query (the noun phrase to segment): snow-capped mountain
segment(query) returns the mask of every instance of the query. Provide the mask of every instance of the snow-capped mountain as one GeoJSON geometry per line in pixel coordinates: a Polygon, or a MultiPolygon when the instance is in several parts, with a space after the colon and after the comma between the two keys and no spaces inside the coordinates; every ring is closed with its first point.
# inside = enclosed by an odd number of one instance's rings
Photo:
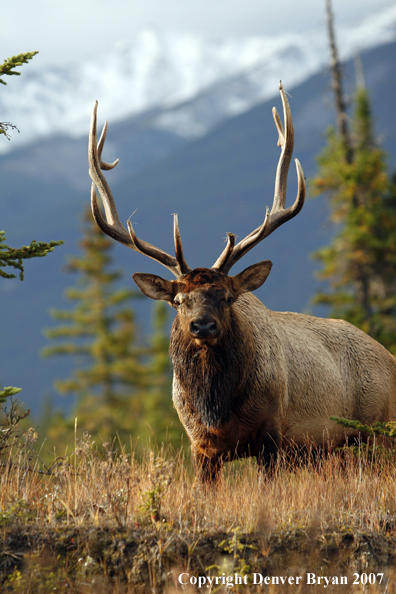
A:
{"type": "MultiPolygon", "coordinates": [[[[54,67],[42,71],[25,66],[22,77],[13,80],[0,94],[1,121],[10,121],[18,125],[21,135],[14,135],[13,143],[1,142],[0,152],[15,148],[38,138],[60,133],[75,136],[86,134],[93,101],[98,98],[100,106],[100,117],[116,122],[152,109],[157,110],[150,122],[151,126],[167,129],[186,138],[199,137],[225,118],[242,112],[277,93],[278,81],[281,77],[288,91],[328,63],[327,35],[324,29],[295,34],[242,38],[215,39],[193,34],[172,34],[145,28],[132,42],[122,41],[108,54],[89,61],[60,68],[54,67]]],[[[396,5],[392,5],[351,28],[338,28],[337,35],[342,59],[349,57],[355,52],[396,40],[396,5]]]]}

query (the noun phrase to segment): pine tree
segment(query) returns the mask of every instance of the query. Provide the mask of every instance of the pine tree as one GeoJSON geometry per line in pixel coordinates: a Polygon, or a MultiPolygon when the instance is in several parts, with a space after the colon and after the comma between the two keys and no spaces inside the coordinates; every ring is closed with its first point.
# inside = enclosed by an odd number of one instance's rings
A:
{"type": "MultiPolygon", "coordinates": [[[[332,127],[327,134],[327,144],[318,159],[318,172],[312,183],[313,194],[328,193],[331,210],[331,220],[338,225],[338,231],[329,246],[319,250],[314,256],[322,263],[321,278],[329,281],[329,291],[317,293],[313,302],[331,306],[330,315],[350,321],[378,340],[392,352],[396,352],[396,183],[387,176],[386,155],[375,142],[370,104],[367,90],[361,87],[357,89],[354,102],[354,113],[351,127],[347,125],[348,119],[343,111],[345,104],[341,96],[342,88],[333,32],[330,36],[333,61],[333,78],[338,118],[337,133],[332,127]]],[[[329,10],[329,31],[332,32],[332,18],[329,10]]]]}
{"type": "MultiPolygon", "coordinates": [[[[63,355],[73,356],[76,365],[71,377],[55,382],[56,389],[62,394],[73,394],[77,396],[73,417],[78,416],[79,427],[104,440],[110,440],[118,431],[125,439],[129,434],[134,420],[142,415],[142,394],[147,384],[147,375],[143,360],[148,351],[137,343],[134,315],[129,303],[132,299],[141,297],[140,292],[115,287],[121,276],[121,272],[111,270],[111,254],[112,242],[95,225],[91,213],[87,211],[84,218],[84,235],[80,244],[82,255],[71,258],[67,267],[68,272],[77,272],[79,276],[77,287],[68,289],[65,297],[75,305],[72,310],[52,311],[52,317],[61,322],[60,326],[47,330],[46,335],[59,343],[44,349],[44,356],[63,355]]],[[[72,429],[74,421],[69,420],[68,429],[72,429]]],[[[52,434],[57,431],[55,422],[52,434]]]]}
{"type": "Polygon", "coordinates": [[[24,246],[20,248],[12,248],[4,243],[6,238],[4,231],[0,231],[0,277],[9,279],[16,278],[16,275],[5,271],[4,268],[8,267],[19,271],[19,276],[20,280],[24,280],[24,271],[23,260],[38,257],[44,257],[50,252],[52,252],[54,247],[61,245],[64,243],[63,241],[37,242],[34,239],[29,246],[24,246]]]}
{"type": "MultiPolygon", "coordinates": [[[[1,77],[4,76],[19,76],[21,73],[14,69],[30,61],[38,52],[34,51],[35,52],[30,52],[22,53],[7,59],[0,65],[0,84],[6,85],[7,84],[1,77]]],[[[7,139],[10,139],[8,132],[9,129],[19,131],[17,127],[13,124],[9,122],[0,122],[0,135],[5,135],[7,139]]]]}

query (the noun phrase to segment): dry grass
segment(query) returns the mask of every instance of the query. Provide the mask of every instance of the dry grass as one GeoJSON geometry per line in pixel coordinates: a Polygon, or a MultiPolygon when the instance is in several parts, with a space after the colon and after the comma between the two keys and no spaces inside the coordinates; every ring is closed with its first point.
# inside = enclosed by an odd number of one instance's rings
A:
{"type": "MultiPolygon", "coordinates": [[[[348,586],[328,586],[325,591],[350,592],[395,592],[396,577],[391,571],[396,551],[396,484],[394,464],[387,459],[332,455],[318,461],[301,464],[296,461],[280,460],[272,478],[258,475],[254,460],[226,466],[222,480],[216,489],[204,488],[194,481],[189,464],[181,452],[148,452],[142,461],[122,450],[116,455],[108,445],[100,453],[86,436],[76,444],[74,453],[54,466],[49,474],[40,474],[25,450],[10,458],[0,477],[0,521],[2,540],[0,563],[1,591],[20,592],[182,592],[178,577],[183,571],[191,576],[227,576],[259,573],[263,576],[303,576],[301,585],[268,584],[265,592],[323,592],[323,585],[306,585],[306,571],[321,576],[347,576],[348,586]],[[365,574],[386,573],[383,583],[352,585],[354,571],[365,574]]],[[[216,587],[202,587],[204,592],[259,591],[255,585],[234,585],[232,589],[219,582],[216,587]]],[[[183,591],[196,591],[192,585],[183,591]]]]}

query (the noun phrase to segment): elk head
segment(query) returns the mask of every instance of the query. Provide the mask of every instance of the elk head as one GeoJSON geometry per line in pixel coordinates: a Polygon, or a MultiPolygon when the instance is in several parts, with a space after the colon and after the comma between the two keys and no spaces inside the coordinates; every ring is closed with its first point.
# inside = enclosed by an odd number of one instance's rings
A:
{"type": "Polygon", "coordinates": [[[263,284],[269,274],[272,264],[268,260],[249,267],[234,277],[228,275],[232,266],[245,254],[281,225],[298,214],[303,205],[305,196],[305,186],[304,175],[299,161],[295,159],[298,181],[297,197],[293,205],[285,209],[287,177],[294,147],[294,132],[289,104],[281,81],[279,85],[283,107],[285,127],[274,107],[273,115],[279,136],[278,145],[282,148],[276,174],[274,198],[271,212],[267,207],[263,224],[235,245],[235,234],[227,233],[227,244],[222,253],[210,269],[202,268],[191,270],[184,258],[177,214],[174,215],[174,231],[175,257],[140,239],[136,235],[131,222],[127,221],[128,232],[121,223],[110,188],[102,172],[116,167],[118,160],[111,164],[103,161],[101,156],[106,136],[107,126],[106,121],[98,144],[96,135],[97,101],[93,107],[89,139],[89,173],[92,180],[91,202],[94,219],[102,231],[119,242],[155,260],[165,266],[176,276],[176,280],[170,281],[153,274],[134,273],[133,277],[136,283],[144,294],[154,299],[167,300],[177,311],[183,330],[188,332],[197,345],[212,345],[220,340],[229,321],[232,306],[241,294],[255,290],[263,284]],[[105,220],[102,215],[97,201],[96,188],[101,196],[105,212],[105,220]]]}
{"type": "Polygon", "coordinates": [[[216,344],[229,326],[230,311],[231,307],[241,294],[252,291],[260,287],[266,279],[272,266],[271,262],[267,261],[252,265],[236,276],[230,276],[213,269],[198,268],[184,275],[175,281],[169,281],[155,275],[138,273],[133,274],[134,280],[144,294],[153,299],[159,299],[167,301],[177,310],[183,331],[191,336],[199,346],[216,344]]]}

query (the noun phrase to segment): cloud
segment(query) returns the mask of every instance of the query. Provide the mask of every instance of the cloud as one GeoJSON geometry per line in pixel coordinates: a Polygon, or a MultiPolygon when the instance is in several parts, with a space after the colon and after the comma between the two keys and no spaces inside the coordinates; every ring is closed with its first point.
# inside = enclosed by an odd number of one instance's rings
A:
{"type": "MultiPolygon", "coordinates": [[[[9,2],[2,5],[2,22],[9,25],[2,28],[2,49],[5,53],[4,58],[22,51],[40,50],[40,57],[35,60],[37,68],[46,63],[60,63],[85,58],[107,50],[121,39],[131,40],[141,28],[148,25],[167,30],[189,31],[223,37],[228,36],[267,35],[321,28],[325,29],[324,0],[280,0],[276,1],[250,0],[147,0],[143,2],[136,0],[37,0],[19,0],[17,4],[9,2]]],[[[388,0],[377,0],[375,9],[371,0],[333,0],[337,26],[355,23],[374,10],[395,2],[388,0]]]]}

